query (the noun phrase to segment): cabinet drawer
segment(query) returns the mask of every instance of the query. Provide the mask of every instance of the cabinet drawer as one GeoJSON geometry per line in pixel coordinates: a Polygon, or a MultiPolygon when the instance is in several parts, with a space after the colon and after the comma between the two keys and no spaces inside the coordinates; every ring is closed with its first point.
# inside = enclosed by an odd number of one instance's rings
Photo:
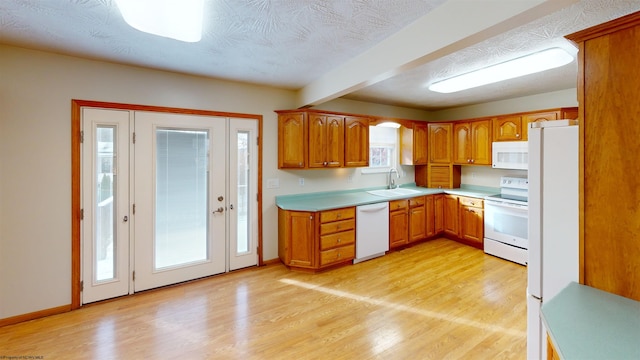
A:
{"type": "Polygon", "coordinates": [[[423,206],[425,203],[425,197],[423,196],[419,196],[421,197],[417,197],[409,199],[409,205],[412,209],[414,207],[423,206]]]}
{"type": "Polygon", "coordinates": [[[459,197],[459,201],[461,205],[474,207],[483,208],[483,199],[464,197],[459,197]]]}
{"type": "Polygon", "coordinates": [[[402,200],[394,200],[389,202],[389,211],[404,210],[402,209],[406,210],[408,207],[408,200],[404,199],[402,200]]]}
{"type": "Polygon", "coordinates": [[[346,246],[335,248],[330,250],[322,251],[320,254],[320,266],[323,266],[335,263],[352,260],[355,256],[355,245],[346,246]]]}
{"type": "Polygon", "coordinates": [[[337,221],[333,221],[335,222],[321,224],[320,229],[320,235],[330,234],[343,231],[355,229],[355,219],[348,219],[350,220],[337,221]]]}
{"type": "Polygon", "coordinates": [[[345,208],[333,210],[326,211],[322,211],[320,215],[320,222],[323,223],[332,222],[337,220],[352,219],[355,217],[355,210],[354,206],[349,208],[345,208]]]}
{"type": "Polygon", "coordinates": [[[321,236],[320,243],[320,249],[325,250],[333,248],[340,246],[343,246],[355,243],[355,230],[350,230],[348,231],[344,231],[333,234],[321,236]]]}

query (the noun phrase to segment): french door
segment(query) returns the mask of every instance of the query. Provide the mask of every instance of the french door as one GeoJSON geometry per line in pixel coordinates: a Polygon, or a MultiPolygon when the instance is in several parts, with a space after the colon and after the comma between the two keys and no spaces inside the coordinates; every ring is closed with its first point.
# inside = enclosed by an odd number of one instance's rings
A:
{"type": "Polygon", "coordinates": [[[257,264],[257,139],[257,125],[255,120],[157,112],[112,110],[84,108],[82,124],[85,138],[82,144],[83,241],[83,283],[82,302],[86,303],[215,274],[257,264]]]}

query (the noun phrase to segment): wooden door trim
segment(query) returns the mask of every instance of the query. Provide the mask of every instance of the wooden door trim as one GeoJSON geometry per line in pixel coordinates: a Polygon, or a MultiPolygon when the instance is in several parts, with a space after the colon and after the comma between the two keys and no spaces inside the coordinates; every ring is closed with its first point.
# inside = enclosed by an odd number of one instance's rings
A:
{"type": "Polygon", "coordinates": [[[257,246],[258,258],[258,266],[264,265],[262,236],[263,232],[262,215],[262,160],[263,138],[263,116],[261,115],[180,108],[119,103],[72,99],[71,104],[71,165],[72,169],[71,180],[71,249],[72,253],[71,268],[71,310],[81,308],[81,243],[81,200],[81,166],[80,162],[81,140],[81,111],[82,107],[125,110],[199,115],[221,117],[252,119],[258,121],[258,180],[257,189],[258,197],[257,201],[258,211],[258,242],[257,246]]]}

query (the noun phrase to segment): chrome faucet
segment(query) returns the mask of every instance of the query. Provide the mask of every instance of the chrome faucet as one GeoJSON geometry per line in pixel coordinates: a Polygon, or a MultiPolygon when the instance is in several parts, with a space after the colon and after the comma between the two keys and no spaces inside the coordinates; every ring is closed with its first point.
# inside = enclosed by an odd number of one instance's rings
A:
{"type": "Polygon", "coordinates": [[[397,173],[396,174],[396,178],[399,179],[399,174],[396,168],[391,168],[388,175],[389,177],[388,184],[388,188],[390,189],[394,189],[398,187],[398,186],[392,176],[393,172],[397,173]]]}

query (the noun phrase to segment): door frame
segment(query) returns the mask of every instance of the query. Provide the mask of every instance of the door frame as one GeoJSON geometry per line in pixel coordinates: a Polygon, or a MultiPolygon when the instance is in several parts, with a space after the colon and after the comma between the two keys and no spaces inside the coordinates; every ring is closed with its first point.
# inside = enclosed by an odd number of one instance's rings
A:
{"type": "Polygon", "coordinates": [[[72,169],[71,180],[71,285],[71,310],[81,308],[82,279],[81,274],[81,223],[82,219],[81,188],[81,111],[82,107],[88,107],[134,111],[143,111],[211,116],[215,117],[252,119],[258,121],[258,137],[257,141],[258,155],[257,205],[258,209],[258,239],[257,243],[258,261],[258,266],[264,265],[262,247],[262,155],[263,133],[263,115],[248,114],[168,107],[106,102],[72,99],[71,104],[71,165],[72,169]]]}

